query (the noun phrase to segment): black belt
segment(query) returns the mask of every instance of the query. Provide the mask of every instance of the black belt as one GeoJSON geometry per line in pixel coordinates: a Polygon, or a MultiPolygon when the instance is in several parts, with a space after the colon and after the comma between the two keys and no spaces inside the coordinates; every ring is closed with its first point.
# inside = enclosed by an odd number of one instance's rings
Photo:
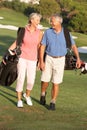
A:
{"type": "Polygon", "coordinates": [[[51,56],[49,57],[56,58],[60,58],[64,56],[51,56]]]}

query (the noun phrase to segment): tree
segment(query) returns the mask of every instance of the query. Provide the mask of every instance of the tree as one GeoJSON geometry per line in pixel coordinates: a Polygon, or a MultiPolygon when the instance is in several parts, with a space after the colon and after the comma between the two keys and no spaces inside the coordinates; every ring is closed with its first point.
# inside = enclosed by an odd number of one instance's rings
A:
{"type": "Polygon", "coordinates": [[[57,1],[60,5],[61,9],[68,10],[69,10],[70,7],[71,9],[72,3],[74,1],[70,0],[59,0],[61,1],[57,1]]]}
{"type": "Polygon", "coordinates": [[[40,4],[36,6],[36,10],[43,15],[44,18],[49,18],[50,16],[51,15],[55,13],[60,13],[60,7],[56,1],[54,0],[40,0],[40,4]]]}
{"type": "Polygon", "coordinates": [[[69,25],[70,26],[72,27],[74,31],[87,34],[87,24],[86,20],[87,22],[87,17],[86,13],[81,11],[82,12],[80,12],[70,20],[69,25]]]}

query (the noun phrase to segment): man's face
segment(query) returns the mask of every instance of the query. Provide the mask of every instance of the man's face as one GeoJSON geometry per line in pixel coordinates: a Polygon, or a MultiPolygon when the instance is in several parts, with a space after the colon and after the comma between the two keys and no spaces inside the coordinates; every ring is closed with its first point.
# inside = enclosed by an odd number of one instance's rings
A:
{"type": "Polygon", "coordinates": [[[53,29],[54,27],[54,29],[58,27],[59,24],[60,26],[60,22],[59,18],[53,17],[52,16],[50,23],[52,27],[53,29]]]}

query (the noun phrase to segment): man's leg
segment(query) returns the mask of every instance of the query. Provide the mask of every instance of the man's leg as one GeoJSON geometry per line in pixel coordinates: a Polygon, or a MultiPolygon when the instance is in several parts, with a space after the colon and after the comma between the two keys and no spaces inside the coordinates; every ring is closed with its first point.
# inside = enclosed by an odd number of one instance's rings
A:
{"type": "Polygon", "coordinates": [[[40,100],[40,104],[45,105],[46,103],[46,90],[48,86],[48,82],[43,82],[42,80],[41,85],[41,93],[40,100]]]}
{"type": "Polygon", "coordinates": [[[55,103],[59,92],[59,85],[57,84],[53,84],[52,90],[51,93],[51,100],[54,104],[55,103]]]}
{"type": "Polygon", "coordinates": [[[43,93],[45,93],[48,86],[48,82],[43,82],[42,80],[41,85],[41,95],[46,95],[43,93]]]}
{"type": "Polygon", "coordinates": [[[51,97],[50,108],[48,109],[52,110],[55,110],[55,104],[59,91],[59,85],[57,84],[53,84],[51,93],[51,97]]]}

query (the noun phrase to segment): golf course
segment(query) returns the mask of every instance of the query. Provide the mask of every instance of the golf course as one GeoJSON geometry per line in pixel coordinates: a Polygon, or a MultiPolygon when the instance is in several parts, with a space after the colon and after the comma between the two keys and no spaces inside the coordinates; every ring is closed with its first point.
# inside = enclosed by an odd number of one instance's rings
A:
{"type": "MultiPolygon", "coordinates": [[[[80,75],[81,70],[79,69],[77,70],[65,70],[64,73],[64,79],[62,84],[60,84],[59,94],[56,103],[56,110],[54,111],[49,111],[48,108],[50,101],[51,93],[51,81],[47,90],[46,101],[46,105],[44,106],[40,105],[39,100],[40,100],[40,96],[41,84],[40,86],[41,80],[40,82],[41,71],[37,70],[35,82],[34,87],[31,94],[31,98],[33,103],[33,106],[28,106],[25,101],[22,97],[24,106],[23,108],[17,108],[17,97],[15,89],[16,87],[16,81],[10,86],[6,87],[0,85],[0,130],[87,130],[87,74],[82,74],[80,75]]],[[[5,25],[10,25],[18,27],[22,26],[22,27],[26,25],[28,20],[28,18],[24,15],[15,11],[8,9],[4,8],[0,9],[0,17],[3,17],[3,19],[0,19],[0,24],[5,25]]],[[[0,28],[0,63],[2,60],[2,58],[5,52],[8,48],[14,41],[16,39],[17,31],[15,30],[0,28]]],[[[87,46],[87,35],[79,33],[74,32],[70,33],[78,38],[75,39],[77,47],[87,46]]],[[[80,53],[80,56],[83,61],[87,62],[87,53],[80,53]]],[[[25,92],[26,86],[26,78],[25,81],[23,93],[25,92]]]]}

